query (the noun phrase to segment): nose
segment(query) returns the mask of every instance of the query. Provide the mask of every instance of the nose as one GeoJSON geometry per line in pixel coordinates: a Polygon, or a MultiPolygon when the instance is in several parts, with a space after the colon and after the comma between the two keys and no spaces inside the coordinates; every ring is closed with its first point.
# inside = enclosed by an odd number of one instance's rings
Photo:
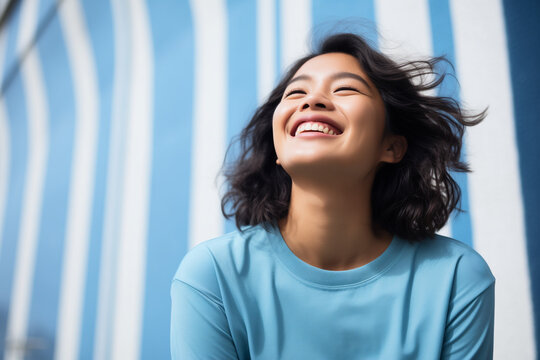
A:
{"type": "Polygon", "coordinates": [[[308,109],[315,110],[333,110],[333,104],[328,98],[321,94],[317,93],[311,93],[304,97],[304,99],[300,105],[300,112],[308,109]]]}

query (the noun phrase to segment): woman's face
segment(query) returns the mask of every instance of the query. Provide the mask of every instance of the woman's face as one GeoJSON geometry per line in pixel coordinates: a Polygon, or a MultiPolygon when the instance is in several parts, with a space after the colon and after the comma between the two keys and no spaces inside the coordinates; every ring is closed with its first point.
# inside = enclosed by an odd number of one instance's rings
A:
{"type": "Polygon", "coordinates": [[[322,176],[343,176],[360,180],[373,171],[381,161],[385,161],[384,142],[385,113],[383,101],[377,89],[366,75],[354,57],[343,53],[329,53],[315,57],[304,64],[293,77],[286,88],[281,101],[275,110],[273,118],[273,136],[275,149],[280,163],[294,180],[296,175],[308,174],[312,176],[320,172],[322,176]]]}

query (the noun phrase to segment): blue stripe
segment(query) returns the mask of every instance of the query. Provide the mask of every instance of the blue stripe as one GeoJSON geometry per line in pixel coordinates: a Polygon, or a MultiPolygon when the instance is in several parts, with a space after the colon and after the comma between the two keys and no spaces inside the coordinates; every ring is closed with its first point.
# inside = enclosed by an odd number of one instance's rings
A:
{"type": "Polygon", "coordinates": [[[69,65],[58,18],[56,15],[41,35],[37,46],[42,64],[42,68],[49,107],[49,149],[43,197],[43,202],[38,237],[32,297],[29,314],[28,337],[43,340],[43,348],[31,352],[29,358],[53,358],[56,331],[61,274],[65,237],[65,231],[73,146],[74,122],[75,118],[72,80],[69,71],[69,65]]]}
{"type": "MultiPolygon", "coordinates": [[[[256,18],[257,14],[256,1],[227,0],[228,16],[228,93],[227,144],[231,143],[232,138],[238,135],[249,120],[257,105],[257,50],[256,37],[257,29],[256,18]]],[[[239,147],[234,145],[228,155],[228,159],[233,160],[239,155],[239,147]]],[[[234,220],[229,220],[224,223],[226,232],[233,231],[235,227],[234,220]]]]}
{"type": "Polygon", "coordinates": [[[10,309],[10,303],[12,294],[15,263],[17,251],[22,210],[23,195],[27,170],[27,164],[28,150],[26,101],[20,74],[16,74],[9,87],[3,95],[4,96],[9,123],[11,140],[9,178],[4,215],[2,238],[2,249],[0,253],[0,358],[4,352],[4,342],[7,325],[7,319],[10,309]]]}
{"type": "Polygon", "coordinates": [[[513,1],[503,0],[504,7],[514,106],[514,117],[519,155],[522,195],[525,214],[525,219],[530,281],[534,313],[535,339],[537,350],[540,343],[540,260],[540,221],[540,168],[539,164],[540,154],[540,142],[538,142],[540,105],[538,101],[540,97],[540,74],[538,70],[538,59],[540,55],[540,3],[536,0],[513,1]]]}
{"type": "MultiPolygon", "coordinates": [[[[455,65],[455,61],[453,31],[448,0],[430,0],[429,5],[434,56],[445,55],[455,65]]],[[[469,200],[468,180],[467,175],[463,173],[453,172],[452,176],[461,188],[462,192],[461,207],[465,212],[461,213],[454,212],[450,219],[452,226],[452,236],[461,241],[472,246],[473,243],[472,234],[469,200]]],[[[459,100],[455,71],[449,67],[445,66],[441,71],[446,71],[450,74],[444,81],[439,91],[439,96],[449,96],[459,100]]],[[[464,139],[461,159],[466,161],[466,145],[464,139]]]]}
{"type": "Polygon", "coordinates": [[[56,0],[39,0],[39,4],[37,18],[37,23],[38,25],[35,30],[39,32],[41,26],[47,21],[47,17],[51,15],[52,13],[56,13],[57,9],[56,8],[59,2],[56,0]]]}
{"type": "Polygon", "coordinates": [[[144,306],[141,359],[165,359],[170,357],[170,351],[168,331],[170,327],[170,312],[169,301],[171,280],[178,265],[187,250],[188,234],[190,183],[190,173],[184,169],[191,169],[191,142],[192,129],[194,73],[194,39],[192,19],[188,0],[170,3],[148,2],[149,14],[152,31],[156,63],[154,78],[155,99],[154,104],[154,131],[149,228],[148,233],[146,267],[146,286],[144,306]]]}
{"type": "Polygon", "coordinates": [[[94,349],[94,340],[97,312],[101,258],[106,189],[107,183],[107,173],[109,154],[109,146],[114,75],[114,57],[115,53],[111,10],[109,2],[84,0],[82,5],[96,64],[99,94],[99,130],[94,185],[92,216],[89,243],[82,315],[82,324],[79,354],[79,359],[93,359],[94,349]]]}
{"type": "Polygon", "coordinates": [[[377,45],[377,33],[375,23],[375,10],[373,0],[351,1],[335,1],[313,0],[312,7],[314,43],[318,43],[324,36],[339,32],[352,32],[361,35],[369,41],[373,45],[377,45]]]}

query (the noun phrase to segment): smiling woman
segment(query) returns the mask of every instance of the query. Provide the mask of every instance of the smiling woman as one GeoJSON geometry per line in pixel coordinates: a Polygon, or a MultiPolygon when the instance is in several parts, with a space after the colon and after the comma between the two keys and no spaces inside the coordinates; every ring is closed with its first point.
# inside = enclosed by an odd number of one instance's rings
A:
{"type": "Polygon", "coordinates": [[[356,359],[373,358],[396,359],[483,359],[492,357],[493,331],[494,279],[486,263],[474,250],[455,240],[436,235],[460,200],[460,190],[448,171],[468,171],[467,165],[459,160],[464,128],[482,121],[485,113],[467,116],[455,99],[432,96],[428,91],[438,86],[445,76],[434,71],[441,58],[397,64],[355,34],[338,34],[325,39],[319,49],[295,63],[240,135],[241,155],[225,173],[229,187],[221,202],[224,215],[235,217],[239,231],[202,243],[187,254],[176,273],[172,287],[171,349],[173,358],[204,359],[295,358],[318,359],[356,359]]]}

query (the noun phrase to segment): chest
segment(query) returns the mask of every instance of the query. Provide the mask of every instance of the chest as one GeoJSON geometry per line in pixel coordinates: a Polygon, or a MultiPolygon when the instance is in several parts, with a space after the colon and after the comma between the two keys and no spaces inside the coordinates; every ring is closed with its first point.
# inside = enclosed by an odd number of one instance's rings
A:
{"type": "Polygon", "coordinates": [[[381,279],[363,285],[337,288],[315,287],[297,280],[270,275],[255,282],[245,282],[242,289],[235,291],[235,297],[226,303],[226,310],[235,344],[245,358],[305,358],[316,359],[341,358],[360,359],[379,358],[383,353],[385,358],[438,358],[443,338],[448,304],[449,286],[439,283],[424,284],[421,280],[405,276],[397,278],[381,279]]]}

